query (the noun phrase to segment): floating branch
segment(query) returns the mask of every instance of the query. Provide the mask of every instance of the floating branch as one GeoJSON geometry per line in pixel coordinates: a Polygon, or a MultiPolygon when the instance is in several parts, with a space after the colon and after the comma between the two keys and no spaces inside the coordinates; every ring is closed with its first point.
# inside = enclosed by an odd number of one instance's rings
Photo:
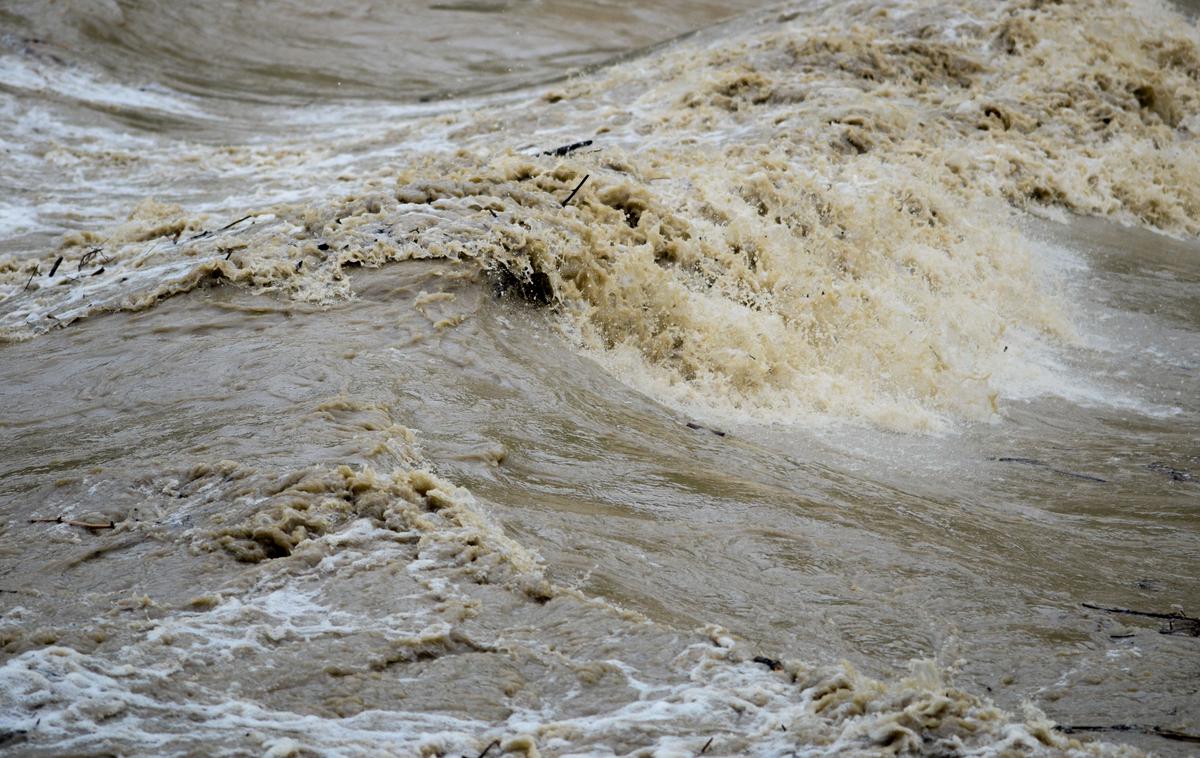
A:
{"type": "Polygon", "coordinates": [[[571,192],[566,199],[562,201],[562,207],[566,207],[576,194],[582,187],[589,177],[591,175],[585,175],[579,183],[571,192]]]}
{"type": "Polygon", "coordinates": [[[1083,732],[1134,732],[1157,736],[1167,739],[1192,743],[1200,743],[1200,735],[1193,734],[1156,726],[1123,724],[1115,725],[1055,725],[1055,730],[1068,734],[1083,732]]]}
{"type": "Polygon", "coordinates": [[[98,523],[67,519],[61,516],[53,518],[33,518],[29,519],[29,523],[56,523],[90,529],[115,529],[115,522],[111,520],[104,523],[98,523]]]}
{"type": "Polygon", "coordinates": [[[781,670],[783,667],[781,661],[764,656],[755,656],[752,661],[766,666],[771,670],[776,671],[781,670]]]}
{"type": "Polygon", "coordinates": [[[589,139],[561,146],[548,151],[543,152],[542,155],[561,157],[565,156],[581,148],[589,146],[593,144],[593,140],[589,139]]]}
{"type": "Polygon", "coordinates": [[[38,274],[39,267],[35,267],[35,270],[31,274],[25,286],[22,291],[27,290],[31,283],[33,278],[38,274]]]}
{"type": "MultiPolygon", "coordinates": [[[[501,744],[500,740],[496,739],[490,743],[478,754],[477,758],[483,758],[491,751],[493,747],[499,747],[501,744]]],[[[463,758],[468,758],[467,756],[463,756],[463,758]]]]}
{"type": "Polygon", "coordinates": [[[63,256],[59,256],[53,265],[48,275],[51,279],[55,274],[63,260],[64,260],[63,256]]]}
{"type": "Polygon", "coordinates": [[[711,745],[715,737],[710,737],[700,751],[700,755],[705,754],[711,745]]]}
{"type": "Polygon", "coordinates": [[[102,255],[102,247],[96,247],[85,253],[81,258],[77,267],[77,271],[81,271],[83,267],[89,264],[92,260],[98,256],[102,258],[102,263],[107,263],[112,260],[102,255]]]}
{"type": "Polygon", "coordinates": [[[1190,617],[1180,612],[1168,613],[1139,611],[1130,609],[1100,606],[1089,603],[1082,603],[1083,607],[1104,612],[1138,616],[1159,619],[1167,621],[1167,625],[1159,630],[1160,634],[1181,635],[1195,637],[1200,637],[1200,619],[1190,617]],[[1179,627],[1175,626],[1178,621],[1179,627]]]}
{"type": "Polygon", "coordinates": [[[188,242],[208,237],[220,232],[227,230],[248,219],[252,218],[256,214],[251,214],[242,217],[225,225],[217,230],[201,232],[187,239],[188,242]]]}
{"type": "Polygon", "coordinates": [[[1122,608],[1100,606],[1095,604],[1085,602],[1081,604],[1084,607],[1091,609],[1107,612],[1163,619],[1187,619],[1200,621],[1200,619],[1192,619],[1181,612],[1165,613],[1140,611],[1122,608]]]}
{"type": "Polygon", "coordinates": [[[1054,473],[1079,479],[1089,481],[1100,483],[1107,483],[1107,480],[1099,477],[1053,468],[1046,463],[1036,459],[1017,457],[999,457],[991,459],[998,462],[1011,463],[1016,463],[1044,468],[1054,473]]]}

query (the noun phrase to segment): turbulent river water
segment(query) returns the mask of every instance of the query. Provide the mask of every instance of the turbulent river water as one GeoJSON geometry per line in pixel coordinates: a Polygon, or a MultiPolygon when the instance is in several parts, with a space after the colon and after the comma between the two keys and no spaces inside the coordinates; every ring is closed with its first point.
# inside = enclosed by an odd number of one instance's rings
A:
{"type": "Polygon", "coordinates": [[[1191,754],[1200,739],[1200,38],[1193,8],[1149,0],[877,0],[725,3],[544,0],[162,3],[127,0],[0,1],[0,751],[17,754],[526,755],[1191,754]]]}

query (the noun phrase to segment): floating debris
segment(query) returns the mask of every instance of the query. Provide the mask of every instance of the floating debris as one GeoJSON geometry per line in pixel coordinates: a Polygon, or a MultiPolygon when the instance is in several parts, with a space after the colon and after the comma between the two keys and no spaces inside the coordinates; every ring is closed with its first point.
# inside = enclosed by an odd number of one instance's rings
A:
{"type": "Polygon", "coordinates": [[[585,175],[579,183],[571,192],[566,199],[562,201],[562,207],[566,207],[588,179],[591,175],[585,175]]]}
{"type": "Polygon", "coordinates": [[[554,149],[543,152],[542,155],[560,157],[566,156],[575,151],[593,144],[593,140],[589,139],[554,148],[554,149]]]}

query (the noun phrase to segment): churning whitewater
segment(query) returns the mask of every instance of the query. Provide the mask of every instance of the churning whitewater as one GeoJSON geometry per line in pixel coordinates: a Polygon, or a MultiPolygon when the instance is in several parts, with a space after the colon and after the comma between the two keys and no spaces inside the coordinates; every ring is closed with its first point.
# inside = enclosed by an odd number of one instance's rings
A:
{"type": "MultiPolygon", "coordinates": [[[[192,67],[232,26],[156,68],[127,62],[151,43],[155,13],[133,2],[1,9],[0,118],[7,176],[0,188],[0,428],[0,746],[25,754],[503,755],[1170,754],[1200,730],[1196,683],[1200,476],[1200,306],[1200,34],[1193,19],[1163,1],[786,2],[562,78],[553,73],[647,43],[630,19],[595,30],[591,58],[531,31],[528,45],[555,53],[524,73],[463,64],[482,83],[423,97],[422,46],[409,51],[414,73],[389,92],[357,51],[326,70],[291,46],[213,62],[212,83],[192,67]],[[1167,612],[1162,630],[1142,616],[1106,612],[1109,607],[1167,612]],[[301,72],[272,85],[273,65],[301,72]]],[[[509,18],[523,3],[450,4],[421,11],[509,18]]],[[[549,4],[547,24],[604,10],[549,4]]],[[[336,29],[370,19],[330,10],[336,29]]],[[[716,20],[718,9],[696,6],[696,25],[716,20]]]]}

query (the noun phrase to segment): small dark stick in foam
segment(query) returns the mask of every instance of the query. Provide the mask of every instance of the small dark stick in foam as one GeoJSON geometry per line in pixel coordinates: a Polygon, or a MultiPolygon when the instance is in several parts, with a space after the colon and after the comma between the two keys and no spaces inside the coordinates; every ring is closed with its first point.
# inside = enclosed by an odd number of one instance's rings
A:
{"type": "Polygon", "coordinates": [[[761,655],[753,657],[753,662],[767,666],[770,670],[775,671],[781,670],[783,667],[780,661],[761,655]]]}
{"type": "Polygon", "coordinates": [[[590,176],[591,175],[585,175],[579,183],[571,192],[566,199],[562,201],[562,207],[566,207],[567,205],[581,188],[590,176]]]}
{"type": "Polygon", "coordinates": [[[188,238],[186,241],[192,241],[208,237],[216,233],[227,230],[240,223],[248,219],[253,217],[253,214],[239,218],[214,231],[203,231],[188,238]]]}
{"type": "Polygon", "coordinates": [[[708,428],[694,422],[687,422],[686,425],[689,429],[698,430],[706,430],[720,437],[726,437],[726,432],[714,429],[708,428]]]}
{"type": "Polygon", "coordinates": [[[500,740],[496,739],[490,743],[478,754],[477,758],[483,758],[490,752],[493,747],[499,747],[501,744],[500,740]]]}
{"type": "Polygon", "coordinates": [[[102,247],[96,247],[86,252],[81,258],[77,267],[77,271],[82,271],[82,268],[89,264],[94,258],[100,255],[102,251],[102,247]]]}
{"type": "Polygon", "coordinates": [[[543,152],[542,155],[546,155],[558,157],[563,157],[581,148],[592,145],[593,141],[589,139],[561,146],[548,151],[543,152]]]}
{"type": "Polygon", "coordinates": [[[97,523],[66,519],[61,516],[53,518],[33,518],[29,519],[29,523],[56,523],[90,529],[115,529],[115,522],[110,520],[106,523],[97,523]]]}

